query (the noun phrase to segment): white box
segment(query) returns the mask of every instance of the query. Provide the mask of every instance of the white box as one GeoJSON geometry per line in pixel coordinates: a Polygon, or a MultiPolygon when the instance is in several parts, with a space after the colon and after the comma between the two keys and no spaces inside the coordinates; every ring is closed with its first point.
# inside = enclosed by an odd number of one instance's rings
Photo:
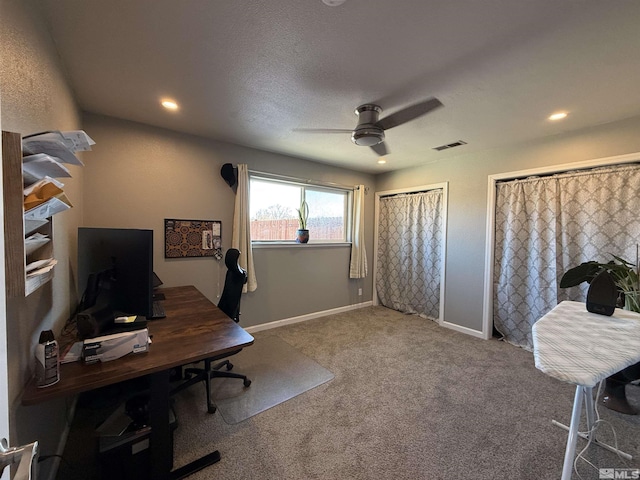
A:
{"type": "Polygon", "coordinates": [[[83,351],[82,355],[85,363],[93,363],[99,361],[104,362],[114,360],[122,357],[130,353],[140,353],[148,351],[149,341],[148,328],[138,330],[125,332],[92,338],[85,339],[83,343],[83,351]]]}

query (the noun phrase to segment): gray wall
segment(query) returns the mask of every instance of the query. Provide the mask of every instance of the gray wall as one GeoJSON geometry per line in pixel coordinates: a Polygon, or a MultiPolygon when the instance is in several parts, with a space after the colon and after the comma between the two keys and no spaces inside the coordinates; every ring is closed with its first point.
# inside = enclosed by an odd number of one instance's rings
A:
{"type": "MultiPolygon", "coordinates": [[[[53,281],[26,298],[7,300],[8,378],[10,417],[10,444],[16,445],[39,440],[42,455],[55,454],[67,418],[67,407],[64,400],[49,402],[38,406],[24,407],[20,405],[20,393],[32,374],[34,348],[41,330],[48,329],[59,331],[76,303],[73,271],[76,254],[75,232],[82,216],[82,168],[71,166],[72,179],[65,179],[65,193],[75,207],[54,217],[53,224],[55,237],[54,254],[58,262],[53,281]]],[[[38,2],[34,0],[3,0],[0,21],[0,45],[2,45],[0,75],[2,129],[26,134],[53,129],[68,130],[80,128],[80,116],[44,20],[40,15],[38,2]]],[[[52,464],[52,459],[41,464],[41,478],[46,478],[52,464]]]]}
{"type": "MultiPolygon", "coordinates": [[[[97,142],[94,151],[84,155],[85,169],[72,167],[74,178],[67,181],[65,189],[75,208],[54,218],[55,255],[59,262],[53,282],[26,299],[10,300],[7,307],[11,444],[40,440],[43,455],[54,453],[66,420],[66,405],[62,400],[28,408],[19,405],[21,389],[31,374],[34,346],[41,329],[59,330],[77,301],[75,278],[76,234],[78,225],[152,228],[156,233],[156,269],[167,285],[194,284],[215,302],[222,288],[223,268],[213,259],[165,260],[162,254],[162,226],[164,218],[209,218],[223,221],[223,245],[230,245],[233,193],[218,175],[222,163],[247,163],[253,169],[336,183],[374,185],[374,178],[365,174],[171,132],[90,114],[80,122],[79,114],[36,0],[2,0],[0,94],[3,129],[28,133],[50,129],[85,129],[97,142]]],[[[366,198],[366,230],[369,262],[372,266],[373,192],[448,181],[450,192],[445,320],[472,329],[481,330],[485,242],[487,175],[640,151],[640,118],[635,118],[572,135],[552,137],[528,144],[470,155],[461,155],[433,164],[380,176],[366,198]]],[[[252,325],[371,300],[371,276],[363,281],[347,280],[348,251],[343,247],[314,247],[310,245],[285,248],[262,248],[255,251],[259,288],[243,298],[243,325],[252,325]],[[357,288],[364,288],[363,297],[357,297],[357,288]]],[[[41,464],[44,478],[50,463],[41,464]]]]}
{"type": "MultiPolygon", "coordinates": [[[[372,265],[373,209],[373,176],[294,158],[214,141],[104,116],[85,114],[82,125],[97,143],[87,160],[84,173],[84,226],[100,227],[145,228],[154,229],[154,268],[166,286],[193,284],[216,303],[222,290],[226,269],[223,262],[210,258],[164,259],[164,218],[222,220],[223,249],[230,247],[235,194],[219,175],[223,163],[247,163],[249,169],[344,185],[364,184],[372,189],[366,197],[366,226],[368,261],[372,265]]],[[[242,301],[242,325],[250,326],[369,301],[372,297],[372,279],[352,280],[348,278],[349,246],[315,246],[311,244],[253,249],[258,285],[257,291],[244,294],[242,301]],[[363,289],[363,296],[358,296],[358,288],[363,289]]]]}
{"type": "Polygon", "coordinates": [[[485,242],[487,215],[487,188],[489,175],[588,160],[636,152],[640,152],[640,116],[571,134],[567,134],[550,137],[534,142],[481,152],[477,154],[463,155],[464,147],[460,147],[460,155],[420,167],[384,174],[377,177],[376,190],[379,191],[449,181],[448,234],[447,239],[445,321],[475,330],[482,331],[482,317],[485,262],[485,242]]]}

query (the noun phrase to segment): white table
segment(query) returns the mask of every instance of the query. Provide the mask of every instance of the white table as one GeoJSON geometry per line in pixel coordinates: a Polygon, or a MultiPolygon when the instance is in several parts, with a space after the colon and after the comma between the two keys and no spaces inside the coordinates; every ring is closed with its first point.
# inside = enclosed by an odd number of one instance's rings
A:
{"type": "MultiPolygon", "coordinates": [[[[592,389],[602,380],[619,371],[640,361],[640,314],[617,308],[611,317],[588,312],[584,303],[567,301],[563,301],[536,322],[532,328],[535,364],[536,368],[556,379],[576,385],[576,390],[561,480],[570,480],[574,460],[583,399],[585,403],[587,426],[589,433],[593,425],[595,412],[592,389]]],[[[615,449],[594,439],[592,442],[611,450],[615,449]]]]}

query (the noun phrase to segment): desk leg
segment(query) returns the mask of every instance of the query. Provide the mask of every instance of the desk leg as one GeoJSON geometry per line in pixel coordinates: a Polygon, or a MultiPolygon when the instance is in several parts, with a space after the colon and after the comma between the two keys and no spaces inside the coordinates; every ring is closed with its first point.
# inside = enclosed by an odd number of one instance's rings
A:
{"type": "Polygon", "coordinates": [[[572,475],[573,465],[575,454],[580,419],[584,389],[582,386],[577,386],[574,401],[566,448],[561,480],[570,480],[572,475]]]}
{"type": "Polygon", "coordinates": [[[169,420],[170,405],[169,401],[170,381],[170,371],[163,371],[151,375],[150,382],[149,422],[151,427],[150,442],[150,478],[154,480],[179,480],[221,460],[217,450],[208,454],[203,457],[175,470],[171,471],[173,464],[172,434],[169,420]]]}
{"type": "Polygon", "coordinates": [[[169,480],[173,461],[169,412],[170,408],[169,399],[170,375],[170,371],[161,371],[150,376],[149,422],[151,426],[150,441],[150,479],[169,480]]]}

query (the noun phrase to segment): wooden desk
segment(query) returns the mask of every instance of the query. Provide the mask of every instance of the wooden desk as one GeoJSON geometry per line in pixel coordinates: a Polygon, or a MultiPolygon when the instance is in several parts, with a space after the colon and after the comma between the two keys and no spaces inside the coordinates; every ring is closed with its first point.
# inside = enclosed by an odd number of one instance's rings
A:
{"type": "Polygon", "coordinates": [[[182,478],[220,459],[217,451],[175,471],[171,471],[173,453],[170,449],[169,402],[169,375],[172,368],[242,348],[253,344],[254,338],[221,311],[193,286],[162,288],[165,295],[164,308],[167,315],[164,319],[149,321],[148,326],[152,341],[148,352],[140,354],[130,354],[115,361],[85,365],[79,362],[61,365],[59,383],[45,388],[37,388],[34,380],[28,384],[22,397],[23,405],[32,405],[60,397],[68,396],[150,374],[150,389],[149,422],[151,426],[150,453],[151,479],[177,479],[182,478]]]}

